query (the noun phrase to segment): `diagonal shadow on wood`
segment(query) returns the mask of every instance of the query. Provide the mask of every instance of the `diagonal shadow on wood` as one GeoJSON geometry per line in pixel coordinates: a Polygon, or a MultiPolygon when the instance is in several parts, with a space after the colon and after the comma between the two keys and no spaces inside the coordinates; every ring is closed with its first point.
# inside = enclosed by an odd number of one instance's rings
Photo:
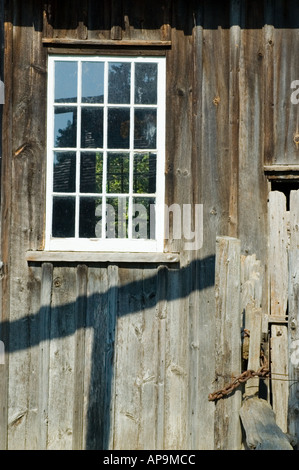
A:
{"type": "MultiPolygon", "coordinates": [[[[116,278],[115,283],[103,292],[98,292],[88,295],[86,288],[88,273],[88,265],[75,265],[77,280],[77,297],[75,302],[63,305],[53,305],[51,301],[53,289],[57,288],[51,274],[48,280],[48,287],[42,274],[41,287],[44,291],[41,295],[41,305],[43,299],[49,298],[49,302],[41,306],[38,312],[29,314],[11,322],[5,321],[0,324],[0,338],[4,340],[6,353],[13,353],[17,351],[26,350],[38,345],[43,345],[44,352],[41,377],[44,382],[43,387],[48,388],[48,381],[42,378],[42,374],[49,374],[48,369],[47,354],[45,344],[49,345],[52,340],[70,336],[91,329],[93,333],[89,390],[85,447],[89,449],[107,449],[109,442],[112,387],[115,331],[117,326],[117,320],[123,316],[143,312],[150,314],[161,301],[172,302],[187,297],[192,293],[214,286],[215,268],[215,255],[199,260],[194,260],[184,268],[161,266],[153,265],[153,275],[148,275],[149,266],[138,266],[146,269],[147,276],[142,279],[119,285],[116,278]]],[[[83,396],[83,378],[74,370],[75,380],[79,381],[76,389],[80,391],[80,379],[83,396]]],[[[85,354],[84,347],[81,347],[77,337],[76,355],[85,354]]],[[[54,267],[47,263],[43,265],[43,273],[51,273],[54,267]]],[[[109,270],[109,266],[93,264],[94,272],[98,270],[109,270]]],[[[84,399],[79,396],[79,408],[83,406],[80,402],[84,399]]],[[[134,269],[134,265],[130,265],[129,269],[134,269]]],[[[79,442],[82,437],[79,432],[79,442]]]]}

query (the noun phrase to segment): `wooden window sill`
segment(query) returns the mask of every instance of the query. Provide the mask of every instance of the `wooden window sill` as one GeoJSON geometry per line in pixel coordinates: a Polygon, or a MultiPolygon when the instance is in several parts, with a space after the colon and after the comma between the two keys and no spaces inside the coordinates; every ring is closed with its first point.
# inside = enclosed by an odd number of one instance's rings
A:
{"type": "Polygon", "coordinates": [[[99,263],[103,262],[128,263],[180,263],[180,257],[178,253],[169,253],[135,252],[76,252],[54,251],[28,251],[26,254],[26,258],[28,262],[78,262],[99,263]]]}

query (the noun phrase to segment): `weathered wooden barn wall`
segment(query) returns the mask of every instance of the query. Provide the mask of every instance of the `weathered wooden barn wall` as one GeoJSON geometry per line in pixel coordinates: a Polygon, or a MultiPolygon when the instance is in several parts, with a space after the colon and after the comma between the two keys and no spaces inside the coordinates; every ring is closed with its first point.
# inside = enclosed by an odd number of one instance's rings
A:
{"type": "Polygon", "coordinates": [[[0,366],[0,444],[3,449],[31,449],[111,448],[120,449],[221,449],[221,437],[214,426],[215,403],[208,402],[208,394],[216,389],[214,273],[216,235],[239,236],[243,253],[254,253],[266,266],[267,242],[267,196],[269,187],[263,163],[296,163],[298,153],[293,134],[297,128],[297,109],[289,103],[290,80],[299,78],[296,50],[298,45],[298,4],[293,0],[254,1],[198,1],[172,0],[134,2],[128,1],[32,1],[8,0],[5,4],[5,74],[6,100],[3,117],[3,145],[1,222],[2,226],[1,257],[4,264],[2,276],[1,334],[7,353],[5,365],[0,366]],[[168,241],[166,250],[180,253],[181,264],[141,263],[132,255],[132,263],[27,262],[26,252],[43,248],[45,206],[47,52],[58,48],[62,51],[114,53],[118,51],[167,54],[167,120],[166,203],[202,203],[204,207],[204,246],[198,251],[184,251],[183,243],[168,241]],[[172,41],[163,46],[148,41],[172,41]]]}

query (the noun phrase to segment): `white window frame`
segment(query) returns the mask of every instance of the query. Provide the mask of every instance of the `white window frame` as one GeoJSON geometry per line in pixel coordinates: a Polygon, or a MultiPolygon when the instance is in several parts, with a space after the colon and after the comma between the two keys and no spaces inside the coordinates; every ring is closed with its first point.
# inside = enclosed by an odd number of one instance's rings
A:
{"type": "MultiPolygon", "coordinates": [[[[165,110],[166,88],[166,57],[161,57],[111,56],[59,55],[48,55],[48,90],[47,97],[48,101],[47,122],[47,155],[46,208],[45,251],[68,251],[131,252],[163,252],[164,245],[165,183],[165,110]],[[76,193],[67,193],[67,195],[75,195],[76,205],[76,233],[74,238],[52,238],[52,213],[53,191],[53,155],[55,150],[62,150],[54,147],[54,65],[56,60],[61,61],[79,61],[79,72],[83,61],[104,61],[106,75],[109,62],[158,63],[158,76],[157,105],[135,105],[132,100],[134,96],[134,72],[131,77],[131,105],[119,105],[119,107],[129,107],[131,111],[130,142],[130,187],[129,196],[132,200],[133,196],[141,196],[134,194],[131,181],[133,172],[132,164],[134,149],[134,134],[132,114],[135,108],[156,108],[157,112],[156,155],[157,153],[156,170],[156,184],[155,239],[119,238],[80,238],[78,230],[79,206],[79,196],[85,195],[99,197],[99,194],[79,193],[78,173],[77,169],[76,193]]],[[[81,106],[100,106],[93,104],[81,103],[81,73],[78,75],[78,89],[76,106],[78,111],[81,106]]],[[[65,149],[76,152],[76,167],[78,170],[80,163],[80,152],[87,150],[80,147],[80,139],[77,137],[76,149],[65,149]]],[[[104,157],[104,179],[105,177],[105,156],[108,150],[104,143],[104,149],[94,149],[103,151],[104,157]]],[[[108,102],[105,93],[104,108],[104,115],[107,116],[108,102]]],[[[77,136],[80,136],[80,117],[77,121],[77,136]]],[[[107,128],[106,119],[104,116],[104,140],[107,128]]],[[[106,188],[102,194],[104,202],[106,199],[106,188]]],[[[129,211],[129,221],[132,215],[129,211]]],[[[63,192],[56,195],[65,195],[63,192]]]]}

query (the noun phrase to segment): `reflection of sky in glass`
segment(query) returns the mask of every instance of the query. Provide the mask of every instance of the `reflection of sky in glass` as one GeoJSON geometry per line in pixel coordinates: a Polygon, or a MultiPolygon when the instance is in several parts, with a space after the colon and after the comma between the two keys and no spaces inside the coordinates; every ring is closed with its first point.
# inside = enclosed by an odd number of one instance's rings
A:
{"type": "Polygon", "coordinates": [[[55,102],[77,102],[77,63],[68,61],[55,61],[55,102]]]}
{"type": "Polygon", "coordinates": [[[104,89],[104,62],[82,62],[82,102],[87,103],[103,103],[104,89]]]}

